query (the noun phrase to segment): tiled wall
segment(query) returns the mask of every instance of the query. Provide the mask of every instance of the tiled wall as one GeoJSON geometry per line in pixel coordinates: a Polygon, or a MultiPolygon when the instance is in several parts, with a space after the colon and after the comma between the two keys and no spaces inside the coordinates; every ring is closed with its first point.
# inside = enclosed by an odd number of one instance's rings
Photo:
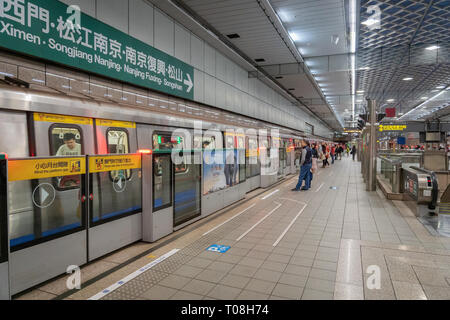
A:
{"type": "MultiPolygon", "coordinates": [[[[194,70],[194,100],[199,102],[263,120],[284,125],[295,129],[304,130],[304,122],[314,125],[315,134],[326,137],[332,136],[329,130],[313,117],[308,115],[273,90],[257,79],[248,77],[248,73],[219,52],[161,11],[143,0],[61,0],[66,4],[79,5],[82,11],[128,34],[193,66],[194,70]]],[[[24,66],[33,68],[18,68],[17,71],[22,79],[38,84],[37,80],[49,82],[55,81],[61,90],[61,79],[46,77],[44,71],[49,68],[43,64],[24,61],[24,66]]],[[[80,73],[75,75],[75,80],[84,80],[66,84],[62,90],[85,85],[87,76],[80,73]]],[[[0,56],[0,72],[15,73],[14,68],[4,63],[5,59],[0,56]]],[[[95,77],[89,77],[92,82],[95,77]]],[[[71,73],[72,79],[75,74],[71,73]]]]}

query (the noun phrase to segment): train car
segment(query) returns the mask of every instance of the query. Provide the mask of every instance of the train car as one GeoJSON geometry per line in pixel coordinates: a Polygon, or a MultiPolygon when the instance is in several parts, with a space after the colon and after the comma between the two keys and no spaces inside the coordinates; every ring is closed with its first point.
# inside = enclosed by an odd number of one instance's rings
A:
{"type": "MultiPolygon", "coordinates": [[[[250,119],[247,126],[239,126],[217,120],[204,120],[200,114],[181,112],[181,105],[188,109],[186,102],[178,102],[177,108],[164,108],[163,112],[157,112],[147,107],[87,98],[79,98],[4,85],[0,87],[0,152],[6,153],[10,160],[21,161],[32,159],[51,159],[77,167],[86,162],[86,173],[39,179],[31,178],[8,182],[8,204],[11,292],[16,294],[66,272],[67,265],[80,266],[136,241],[155,241],[181,228],[244,198],[249,191],[270,186],[282,178],[296,172],[297,141],[302,138],[302,133],[283,129],[279,138],[257,136],[257,129],[271,129],[268,124],[250,119]],[[142,164],[131,169],[95,170],[124,156],[142,154],[142,164]],[[206,157],[222,157],[225,163],[218,165],[206,162],[206,157]],[[268,156],[268,161],[261,163],[259,156],[262,152],[268,156]],[[201,131],[195,127],[198,120],[203,120],[201,131]],[[174,151],[178,156],[176,163],[173,158],[174,151]],[[279,158],[281,165],[273,165],[279,158]],[[278,155],[272,154],[278,148],[278,155]]],[[[192,109],[197,108],[193,103],[189,103],[192,109]]]]}

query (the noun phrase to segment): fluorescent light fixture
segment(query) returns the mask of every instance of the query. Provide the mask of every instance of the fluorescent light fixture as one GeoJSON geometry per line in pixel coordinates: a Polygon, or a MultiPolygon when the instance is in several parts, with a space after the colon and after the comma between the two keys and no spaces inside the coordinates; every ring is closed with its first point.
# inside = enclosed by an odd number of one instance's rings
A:
{"type": "Polygon", "coordinates": [[[362,22],[362,24],[367,25],[365,26],[370,26],[378,22],[378,20],[370,18],[367,20],[362,22]]]}
{"type": "Polygon", "coordinates": [[[414,108],[409,111],[401,117],[398,119],[400,119],[412,112],[423,106],[427,103],[434,100],[435,99],[446,91],[447,90],[443,90],[431,98],[423,102],[414,108]]]}
{"type": "Polygon", "coordinates": [[[429,98],[425,96],[420,98],[423,100],[425,100],[429,98]]]}
{"type": "Polygon", "coordinates": [[[431,50],[429,51],[433,50],[436,50],[440,48],[440,46],[434,45],[431,46],[426,48],[426,50],[431,50]]]}
{"type": "Polygon", "coordinates": [[[360,94],[364,93],[364,90],[358,90],[357,93],[360,94]]]}
{"type": "Polygon", "coordinates": [[[362,67],[357,70],[370,70],[370,67],[362,67]]]}
{"type": "Polygon", "coordinates": [[[355,53],[356,51],[356,4],[356,0],[350,0],[350,32],[351,48],[351,53],[355,53]]]}
{"type": "Polygon", "coordinates": [[[6,76],[13,77],[13,74],[2,72],[0,72],[0,74],[6,76]]]}
{"type": "Polygon", "coordinates": [[[406,77],[401,80],[405,81],[409,81],[414,79],[411,77],[406,77]]]}
{"type": "Polygon", "coordinates": [[[443,89],[446,87],[442,85],[437,87],[435,88],[437,89],[443,89]]]}
{"type": "Polygon", "coordinates": [[[394,99],[388,99],[387,102],[394,102],[396,100],[394,99]]]}
{"type": "Polygon", "coordinates": [[[356,102],[361,103],[363,101],[361,100],[356,100],[356,102]]]}
{"type": "Polygon", "coordinates": [[[289,32],[289,34],[292,40],[294,41],[298,41],[300,40],[298,36],[295,32],[289,32]]]}

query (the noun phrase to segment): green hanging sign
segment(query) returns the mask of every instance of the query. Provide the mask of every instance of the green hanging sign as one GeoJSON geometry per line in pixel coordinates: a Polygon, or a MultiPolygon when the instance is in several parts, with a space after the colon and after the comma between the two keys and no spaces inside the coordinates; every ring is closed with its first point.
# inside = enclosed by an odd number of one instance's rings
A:
{"type": "Polygon", "coordinates": [[[81,12],[74,6],[68,6],[58,0],[0,0],[0,47],[58,63],[122,81],[192,100],[194,96],[194,72],[193,67],[175,58],[81,12]]]}

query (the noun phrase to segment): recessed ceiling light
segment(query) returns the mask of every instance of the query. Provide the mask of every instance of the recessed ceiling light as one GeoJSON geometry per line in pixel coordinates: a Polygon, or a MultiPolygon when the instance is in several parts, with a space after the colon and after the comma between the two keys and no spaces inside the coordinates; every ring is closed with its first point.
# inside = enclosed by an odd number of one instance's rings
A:
{"type": "Polygon", "coordinates": [[[411,77],[406,77],[401,80],[408,81],[413,80],[413,78],[411,77]]]}
{"type": "Polygon", "coordinates": [[[362,24],[367,25],[365,26],[370,26],[380,21],[375,19],[370,18],[367,20],[362,22],[362,24]]]}
{"type": "Polygon", "coordinates": [[[434,45],[427,47],[426,50],[435,50],[440,48],[440,46],[434,45]]]}

